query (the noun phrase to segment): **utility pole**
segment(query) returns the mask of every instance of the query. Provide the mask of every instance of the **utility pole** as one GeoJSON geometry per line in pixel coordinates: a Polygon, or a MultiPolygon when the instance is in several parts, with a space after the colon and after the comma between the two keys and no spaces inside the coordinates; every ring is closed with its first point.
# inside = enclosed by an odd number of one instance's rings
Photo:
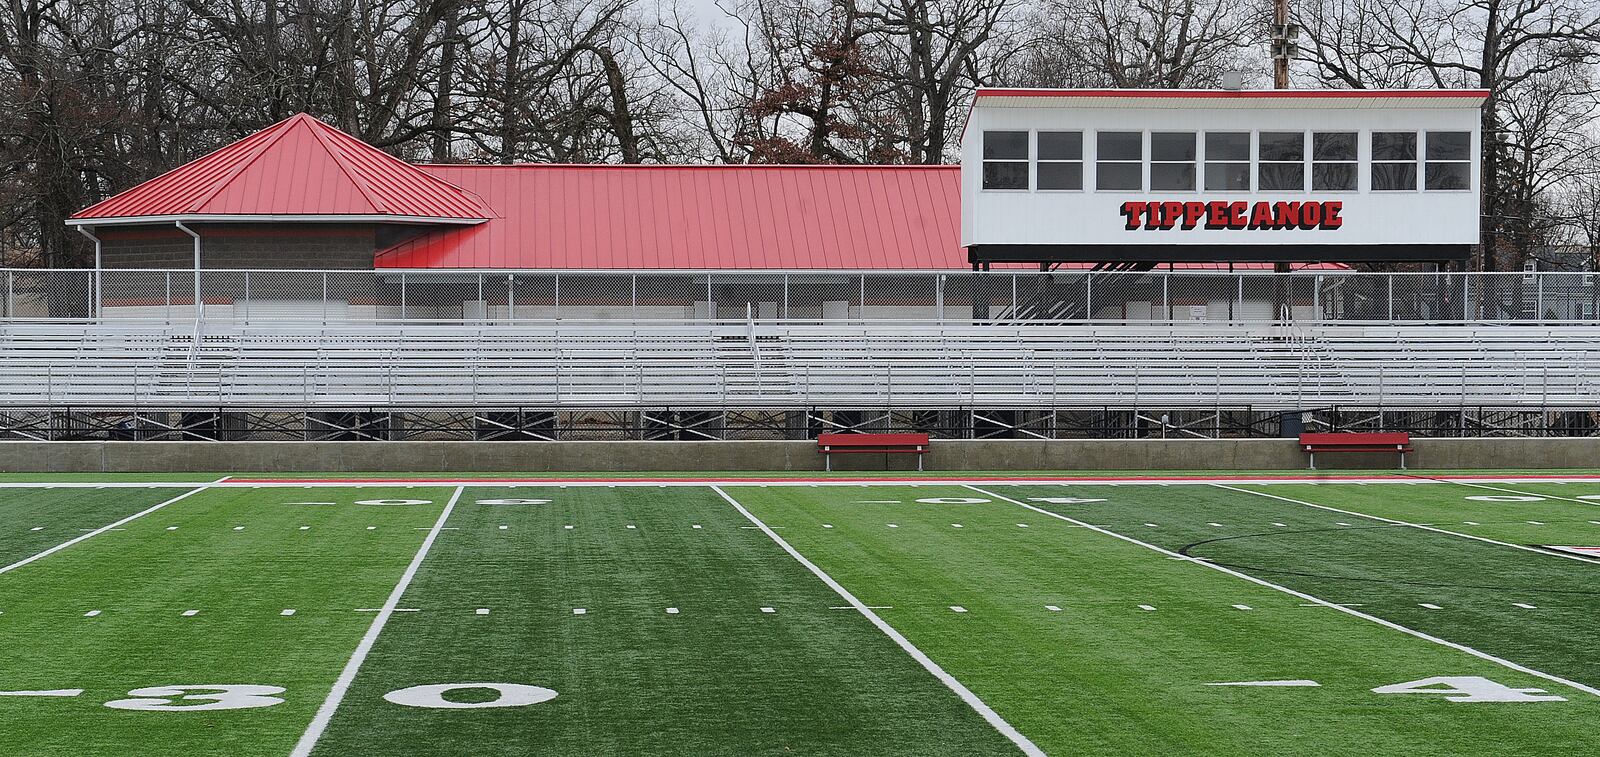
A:
{"type": "MultiPolygon", "coordinates": [[[[1299,52],[1297,46],[1293,41],[1298,35],[1299,28],[1289,22],[1289,0],[1274,0],[1274,9],[1271,33],[1271,56],[1273,63],[1274,90],[1289,90],[1289,62],[1291,57],[1299,52]]],[[[1275,288],[1275,314],[1288,321],[1292,312],[1284,280],[1280,277],[1275,288]]],[[[1280,262],[1274,265],[1274,273],[1280,275],[1290,273],[1290,263],[1280,262]]]]}
{"type": "Polygon", "coordinates": [[[1289,59],[1299,51],[1293,40],[1298,36],[1299,27],[1289,24],[1289,0],[1274,0],[1274,9],[1272,35],[1272,56],[1274,68],[1274,89],[1289,89],[1289,59]]]}

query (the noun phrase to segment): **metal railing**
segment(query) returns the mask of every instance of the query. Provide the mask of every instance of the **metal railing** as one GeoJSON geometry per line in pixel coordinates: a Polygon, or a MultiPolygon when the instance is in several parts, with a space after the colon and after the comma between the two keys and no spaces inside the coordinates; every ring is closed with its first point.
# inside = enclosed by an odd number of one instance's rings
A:
{"type": "Polygon", "coordinates": [[[192,269],[0,269],[0,317],[20,320],[197,321],[238,324],[290,321],[308,323],[409,322],[491,324],[563,320],[618,321],[672,321],[781,320],[811,322],[1203,322],[1600,323],[1600,279],[1585,273],[1422,273],[1382,274],[1347,272],[1039,272],[1035,271],[846,273],[823,271],[751,272],[613,272],[390,270],[203,270],[197,279],[192,269]]]}

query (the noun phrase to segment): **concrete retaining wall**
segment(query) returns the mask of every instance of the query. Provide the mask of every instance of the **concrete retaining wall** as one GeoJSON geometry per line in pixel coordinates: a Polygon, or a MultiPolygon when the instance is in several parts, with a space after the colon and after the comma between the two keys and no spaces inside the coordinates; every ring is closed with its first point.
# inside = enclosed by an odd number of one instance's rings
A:
{"type": "MultiPolygon", "coordinates": [[[[760,471],[821,470],[824,462],[810,441],[594,442],[0,442],[0,472],[387,472],[700,471],[760,471]]],[[[1306,459],[1292,439],[1228,439],[1220,440],[989,440],[935,441],[925,463],[929,471],[1000,470],[1303,470],[1306,459]]],[[[1416,440],[1407,464],[1418,469],[1600,468],[1600,438],[1468,438],[1416,440]]],[[[835,469],[915,469],[912,455],[835,455],[835,469]]],[[[1319,468],[1395,468],[1393,454],[1320,455],[1319,468]]]]}

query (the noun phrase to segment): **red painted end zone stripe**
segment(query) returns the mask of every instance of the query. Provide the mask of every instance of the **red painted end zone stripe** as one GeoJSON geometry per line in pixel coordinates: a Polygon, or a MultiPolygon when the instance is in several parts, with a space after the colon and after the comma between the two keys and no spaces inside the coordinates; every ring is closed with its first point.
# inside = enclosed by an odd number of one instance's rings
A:
{"type": "Polygon", "coordinates": [[[888,482],[935,483],[1002,482],[1127,482],[1298,481],[1331,481],[1506,480],[1600,480],[1600,476],[1590,474],[1466,475],[1462,474],[1429,476],[1335,474],[1308,477],[1291,475],[1145,476],[919,476],[843,477],[678,477],[638,476],[595,478],[532,478],[412,477],[390,478],[232,478],[229,483],[237,485],[260,484],[508,484],[531,485],[634,483],[726,484],[755,483],[805,484],[810,483],[856,483],[867,484],[888,482]]]}

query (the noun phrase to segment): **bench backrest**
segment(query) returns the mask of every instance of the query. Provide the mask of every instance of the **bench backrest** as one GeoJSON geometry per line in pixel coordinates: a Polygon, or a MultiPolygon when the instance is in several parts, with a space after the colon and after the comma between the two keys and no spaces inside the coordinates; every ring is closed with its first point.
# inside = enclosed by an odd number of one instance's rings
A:
{"type": "Polygon", "coordinates": [[[925,433],[893,433],[871,434],[837,433],[820,434],[817,441],[819,446],[838,447],[886,447],[890,446],[903,447],[925,446],[929,445],[929,435],[925,433]]]}
{"type": "Polygon", "coordinates": [[[1408,444],[1410,440],[1409,433],[1401,432],[1387,432],[1385,433],[1304,433],[1299,436],[1299,443],[1303,445],[1333,446],[1352,445],[1391,445],[1402,446],[1408,444]]]}

